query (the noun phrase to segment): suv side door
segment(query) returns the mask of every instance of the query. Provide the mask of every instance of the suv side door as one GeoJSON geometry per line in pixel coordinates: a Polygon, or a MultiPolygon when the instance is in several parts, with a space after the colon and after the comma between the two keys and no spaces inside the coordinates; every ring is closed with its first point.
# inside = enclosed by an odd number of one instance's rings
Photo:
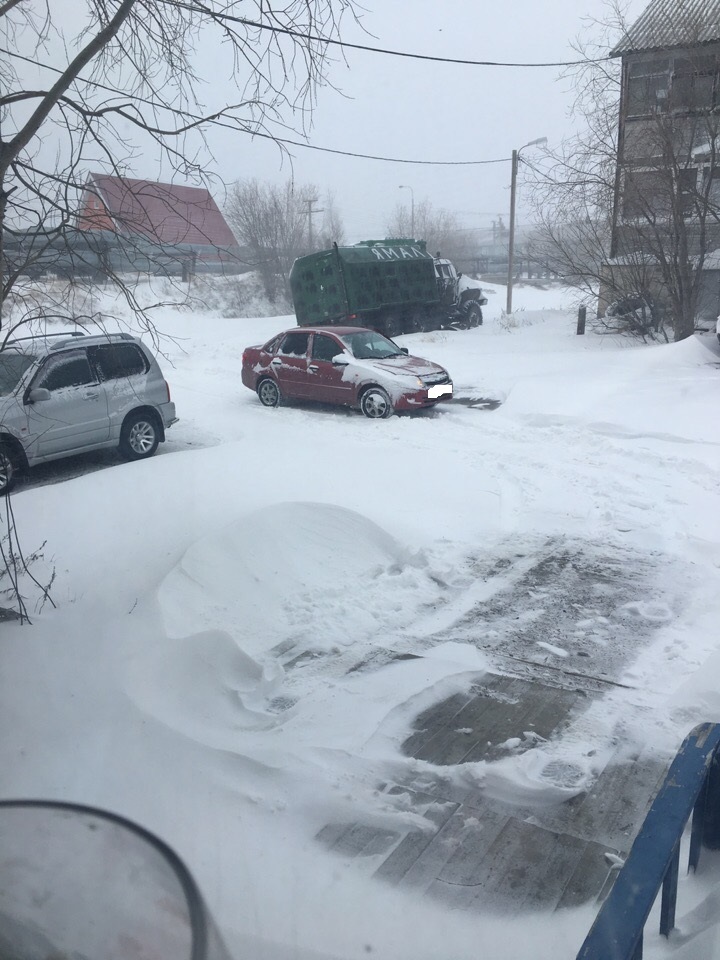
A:
{"type": "Polygon", "coordinates": [[[111,437],[119,438],[123,420],[128,412],[142,404],[157,402],[160,398],[148,397],[148,374],[150,363],[141,348],[135,343],[124,341],[87,346],[88,357],[106,391],[111,437]]]}
{"type": "Polygon", "coordinates": [[[56,352],[47,357],[24,395],[24,404],[28,419],[29,434],[35,440],[28,452],[30,456],[44,457],[72,452],[108,441],[110,434],[107,402],[104,388],[89,361],[85,347],[56,352]],[[50,398],[30,403],[28,395],[35,388],[44,388],[50,392],[50,398]]]}

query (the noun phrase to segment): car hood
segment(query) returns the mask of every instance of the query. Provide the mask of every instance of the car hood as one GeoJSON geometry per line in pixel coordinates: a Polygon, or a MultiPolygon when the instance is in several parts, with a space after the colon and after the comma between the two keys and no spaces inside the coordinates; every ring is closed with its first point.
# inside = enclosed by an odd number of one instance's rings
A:
{"type": "Polygon", "coordinates": [[[378,359],[371,359],[362,361],[363,365],[368,365],[392,375],[421,377],[448,373],[445,369],[439,365],[418,357],[403,355],[382,360],[378,359]]]}

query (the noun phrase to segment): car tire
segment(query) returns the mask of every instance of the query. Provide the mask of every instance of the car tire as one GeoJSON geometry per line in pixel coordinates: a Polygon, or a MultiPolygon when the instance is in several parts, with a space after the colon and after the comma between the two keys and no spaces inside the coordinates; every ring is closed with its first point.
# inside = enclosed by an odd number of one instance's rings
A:
{"type": "Polygon", "coordinates": [[[16,484],[19,467],[17,457],[11,447],[3,442],[0,446],[0,496],[4,496],[10,492],[16,484]]]}
{"type": "Polygon", "coordinates": [[[360,409],[364,416],[373,419],[384,419],[390,417],[393,413],[393,406],[390,398],[387,392],[380,387],[375,386],[367,389],[362,395],[360,401],[360,409]]]}
{"type": "Polygon", "coordinates": [[[258,383],[256,391],[261,403],[267,407],[276,407],[280,405],[282,399],[279,387],[275,381],[269,378],[265,378],[258,383]]]}
{"type": "Polygon", "coordinates": [[[160,441],[160,435],[156,417],[150,413],[138,412],[127,417],[122,427],[119,446],[120,453],[125,459],[133,461],[149,458],[155,453],[160,441]]]}

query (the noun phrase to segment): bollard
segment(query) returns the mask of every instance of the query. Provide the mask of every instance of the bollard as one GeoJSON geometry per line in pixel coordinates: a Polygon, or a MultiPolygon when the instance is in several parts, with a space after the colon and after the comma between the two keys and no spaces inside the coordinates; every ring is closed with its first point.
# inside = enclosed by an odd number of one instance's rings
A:
{"type": "Polygon", "coordinates": [[[577,331],[577,335],[582,335],[585,333],[586,313],[586,306],[580,306],[578,312],[577,331]]]}

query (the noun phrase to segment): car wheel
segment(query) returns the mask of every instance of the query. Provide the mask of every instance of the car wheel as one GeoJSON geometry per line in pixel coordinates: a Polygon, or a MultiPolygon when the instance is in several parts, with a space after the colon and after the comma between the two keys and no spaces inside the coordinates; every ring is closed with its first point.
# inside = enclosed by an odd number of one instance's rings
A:
{"type": "Polygon", "coordinates": [[[482,309],[476,303],[470,303],[466,311],[468,324],[469,327],[475,327],[483,324],[483,320],[482,309]]]}
{"type": "Polygon", "coordinates": [[[159,444],[159,433],[157,423],[152,414],[140,412],[129,416],[125,421],[122,428],[119,446],[121,455],[127,460],[138,460],[148,458],[154,454],[159,444]]]}
{"type": "Polygon", "coordinates": [[[17,480],[18,468],[17,459],[12,450],[7,444],[0,444],[0,496],[9,493],[15,485],[17,480]]]}
{"type": "Polygon", "coordinates": [[[389,396],[385,390],[379,387],[371,387],[363,393],[360,402],[360,408],[362,413],[369,418],[387,418],[391,416],[393,412],[393,407],[389,396]]]}
{"type": "Polygon", "coordinates": [[[281,401],[281,396],[279,388],[275,381],[271,379],[264,379],[257,385],[257,393],[261,403],[267,407],[278,407],[281,401]]]}

